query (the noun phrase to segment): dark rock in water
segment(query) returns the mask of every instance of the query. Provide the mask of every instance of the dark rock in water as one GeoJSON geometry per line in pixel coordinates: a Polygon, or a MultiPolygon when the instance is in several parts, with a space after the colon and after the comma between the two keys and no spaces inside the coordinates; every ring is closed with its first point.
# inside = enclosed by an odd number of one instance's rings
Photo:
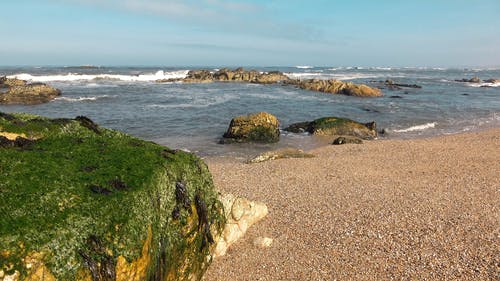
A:
{"type": "Polygon", "coordinates": [[[470,79],[466,79],[464,78],[465,79],[454,80],[457,82],[474,83],[480,83],[483,81],[478,77],[474,77],[470,79]]]}
{"type": "Polygon", "coordinates": [[[288,126],[285,130],[286,131],[294,133],[301,133],[308,132],[308,130],[309,124],[312,122],[298,122],[300,123],[295,123],[288,126]]]}
{"type": "Polygon", "coordinates": [[[496,84],[500,83],[500,79],[488,79],[483,81],[486,83],[496,84]]]}
{"type": "Polygon", "coordinates": [[[365,97],[373,97],[384,96],[379,89],[373,88],[363,84],[355,84],[351,82],[344,82],[337,80],[333,79],[329,80],[311,79],[303,80],[294,80],[290,79],[283,82],[288,85],[293,85],[298,87],[302,89],[315,91],[334,94],[339,94],[352,96],[365,97]]]}
{"type": "Polygon", "coordinates": [[[0,92],[0,104],[23,104],[30,105],[43,103],[48,102],[52,100],[61,94],[60,90],[54,88],[48,85],[41,83],[36,83],[28,84],[26,81],[13,78],[2,77],[0,80],[0,88],[4,88],[8,90],[0,92]]]}
{"type": "Polygon", "coordinates": [[[280,134],[279,129],[279,121],[274,115],[264,112],[260,112],[244,116],[239,116],[232,119],[228,129],[223,136],[221,143],[242,142],[273,143],[278,142],[280,134]]]}
{"type": "Polygon", "coordinates": [[[142,141],[117,131],[99,128],[100,134],[88,129],[89,122],[71,119],[61,122],[27,114],[10,114],[0,113],[0,212],[2,216],[0,223],[0,280],[200,280],[211,261],[210,255],[214,249],[213,238],[221,234],[225,223],[224,211],[206,165],[195,155],[179,151],[174,152],[152,142],[142,141]],[[181,185],[185,188],[182,193],[182,204],[198,212],[174,211],[177,206],[177,189],[181,185]],[[28,150],[15,147],[28,145],[32,148],[28,150]],[[197,189],[187,193],[187,186],[197,189]],[[167,158],[161,154],[169,150],[167,158]],[[142,144],[133,147],[132,142],[142,144]]]}
{"type": "Polygon", "coordinates": [[[346,137],[342,136],[335,139],[332,144],[334,145],[351,144],[361,144],[363,143],[362,139],[354,137],[346,137]]]}
{"type": "Polygon", "coordinates": [[[315,135],[329,135],[348,136],[352,136],[364,139],[373,139],[377,137],[376,127],[376,123],[372,122],[364,124],[349,119],[334,117],[327,117],[318,119],[311,122],[302,122],[293,124],[286,128],[285,131],[296,132],[303,130],[315,135]]]}
{"type": "Polygon", "coordinates": [[[396,83],[392,80],[389,79],[384,82],[384,84],[387,86],[391,86],[401,88],[403,87],[408,88],[418,88],[416,89],[423,88],[420,85],[414,84],[412,84],[396,83]]]}

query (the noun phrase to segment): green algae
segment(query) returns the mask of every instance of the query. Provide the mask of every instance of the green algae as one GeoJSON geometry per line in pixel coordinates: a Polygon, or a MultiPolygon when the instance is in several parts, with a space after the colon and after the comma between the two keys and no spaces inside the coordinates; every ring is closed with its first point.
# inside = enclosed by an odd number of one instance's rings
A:
{"type": "Polygon", "coordinates": [[[174,272],[177,279],[186,279],[189,274],[201,275],[207,266],[206,258],[209,253],[209,247],[202,247],[203,235],[197,223],[191,223],[196,215],[183,209],[178,219],[173,219],[171,215],[175,205],[175,184],[179,181],[186,182],[189,199],[193,202],[197,193],[207,205],[212,229],[220,233],[224,224],[222,205],[218,200],[208,168],[197,156],[180,151],[171,151],[154,143],[142,141],[116,131],[99,128],[97,132],[79,120],[67,119],[51,119],[25,114],[1,114],[0,116],[0,131],[23,134],[36,140],[27,148],[0,148],[0,269],[10,275],[17,270],[25,277],[26,273],[22,259],[33,252],[44,253],[44,263],[59,280],[71,280],[81,268],[88,268],[88,260],[100,265],[107,259],[114,265],[118,256],[124,256],[128,262],[138,258],[150,226],[153,234],[151,248],[152,263],[148,270],[148,278],[164,279],[167,272],[174,272]],[[175,272],[180,264],[185,264],[183,272],[175,272]],[[96,251],[96,242],[103,250],[96,251]]]}

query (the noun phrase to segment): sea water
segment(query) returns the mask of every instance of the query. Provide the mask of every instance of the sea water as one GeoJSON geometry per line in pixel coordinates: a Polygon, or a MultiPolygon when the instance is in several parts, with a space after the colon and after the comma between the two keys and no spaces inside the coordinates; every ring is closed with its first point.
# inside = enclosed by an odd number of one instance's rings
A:
{"type": "Polygon", "coordinates": [[[373,87],[379,86],[378,81],[392,80],[397,83],[418,85],[423,88],[404,88],[395,91],[383,89],[384,97],[365,98],[328,94],[298,89],[292,86],[221,82],[197,84],[173,83],[156,83],[157,79],[182,78],[192,69],[208,69],[216,71],[219,67],[108,67],[83,66],[79,67],[0,67],[0,74],[30,81],[47,83],[61,90],[63,94],[51,102],[39,105],[0,105],[0,112],[25,112],[47,116],[72,118],[82,115],[87,116],[102,126],[119,130],[140,138],[153,141],[172,148],[192,151],[202,156],[211,155],[247,155],[270,149],[291,146],[307,149],[332,141],[301,134],[283,133],[279,144],[265,145],[241,144],[222,145],[218,143],[233,117],[254,112],[265,111],[273,114],[279,118],[282,128],[295,122],[309,121],[320,117],[335,116],[348,118],[362,122],[376,121],[378,129],[386,131],[380,138],[413,138],[456,133],[483,129],[500,125],[500,84],[479,84],[458,82],[454,80],[477,76],[484,80],[492,78],[500,79],[500,69],[472,69],[364,67],[321,67],[307,66],[285,67],[246,67],[260,71],[281,71],[292,78],[336,79],[366,84],[373,87]]]}

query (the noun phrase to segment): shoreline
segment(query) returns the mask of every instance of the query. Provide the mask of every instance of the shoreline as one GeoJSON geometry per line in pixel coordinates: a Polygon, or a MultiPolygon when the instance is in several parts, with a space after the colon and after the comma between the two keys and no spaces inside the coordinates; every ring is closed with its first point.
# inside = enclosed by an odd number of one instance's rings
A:
{"type": "Polygon", "coordinates": [[[203,280],[315,280],[350,279],[377,280],[395,278],[442,280],[447,278],[465,280],[494,279],[499,274],[498,237],[500,231],[498,190],[500,183],[497,173],[500,169],[500,126],[478,131],[414,139],[388,139],[369,141],[359,145],[326,146],[309,150],[317,157],[305,159],[283,159],[250,165],[231,157],[205,157],[216,186],[223,193],[231,193],[265,203],[269,209],[269,215],[250,229],[244,238],[233,245],[225,256],[214,260],[203,280]],[[258,237],[269,237],[275,240],[270,248],[256,248],[252,241],[258,237]]]}

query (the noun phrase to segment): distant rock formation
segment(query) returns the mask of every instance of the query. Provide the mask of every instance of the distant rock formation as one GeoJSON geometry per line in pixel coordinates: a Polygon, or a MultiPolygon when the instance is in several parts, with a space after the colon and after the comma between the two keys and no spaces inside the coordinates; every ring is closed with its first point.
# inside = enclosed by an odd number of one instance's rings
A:
{"type": "Polygon", "coordinates": [[[362,84],[355,84],[351,82],[343,82],[335,79],[327,80],[316,79],[298,80],[289,79],[283,82],[289,85],[294,85],[302,89],[334,94],[341,94],[350,96],[367,97],[378,97],[383,95],[380,89],[372,88],[366,85],[362,84]]]}
{"type": "Polygon", "coordinates": [[[279,121],[274,115],[264,112],[259,112],[253,114],[235,117],[231,121],[228,129],[220,143],[248,142],[267,143],[274,143],[279,141],[280,132],[279,129],[279,121]]]}
{"type": "Polygon", "coordinates": [[[464,78],[462,79],[457,79],[454,81],[458,82],[473,83],[480,83],[483,81],[478,77],[477,76],[469,79],[464,78]]]}
{"type": "Polygon", "coordinates": [[[355,84],[351,82],[344,82],[337,80],[329,80],[311,79],[305,80],[295,79],[291,79],[281,72],[277,71],[263,72],[259,72],[255,70],[246,70],[239,68],[232,70],[226,68],[213,72],[206,70],[190,70],[185,78],[162,79],[155,81],[159,83],[168,82],[201,83],[220,82],[228,81],[229,82],[242,82],[262,84],[269,84],[282,83],[286,85],[294,85],[303,89],[322,92],[326,93],[365,97],[372,97],[383,96],[380,90],[363,84],[355,84]]]}
{"type": "Polygon", "coordinates": [[[277,83],[289,79],[287,76],[282,73],[277,71],[267,72],[259,72],[255,70],[244,70],[243,68],[239,68],[232,70],[224,68],[212,73],[207,70],[190,70],[185,78],[156,80],[159,82],[179,82],[181,81],[185,83],[205,83],[222,81],[245,82],[263,84],[268,84],[277,83]]]}
{"type": "Polygon", "coordinates": [[[377,123],[373,122],[363,124],[349,119],[336,117],[325,117],[309,122],[302,122],[293,124],[286,128],[285,131],[295,132],[293,133],[308,132],[313,135],[336,136],[351,136],[363,139],[373,139],[377,137],[376,124],[377,123]]]}
{"type": "Polygon", "coordinates": [[[27,83],[26,81],[14,78],[8,78],[4,77],[0,77],[0,104],[24,104],[29,105],[45,103],[50,101],[61,94],[61,91],[46,84],[40,83],[27,83]]]}

